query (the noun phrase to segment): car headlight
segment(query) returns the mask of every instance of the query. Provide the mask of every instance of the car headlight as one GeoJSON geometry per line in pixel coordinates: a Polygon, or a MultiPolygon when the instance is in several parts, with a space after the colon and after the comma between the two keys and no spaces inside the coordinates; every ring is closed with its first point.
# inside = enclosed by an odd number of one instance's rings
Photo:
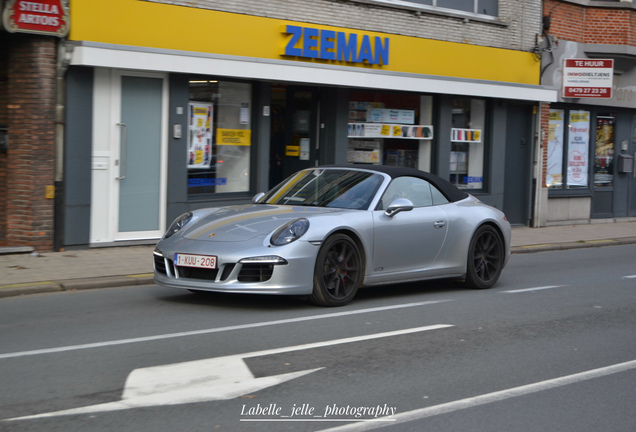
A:
{"type": "Polygon", "coordinates": [[[192,212],[188,212],[183,214],[176,219],[174,221],[165,233],[164,238],[168,238],[178,232],[186,225],[190,222],[193,216],[192,212]]]}
{"type": "Polygon", "coordinates": [[[277,246],[288,244],[296,240],[306,233],[309,228],[309,220],[301,218],[289,222],[279,228],[272,236],[270,240],[271,244],[277,246]]]}

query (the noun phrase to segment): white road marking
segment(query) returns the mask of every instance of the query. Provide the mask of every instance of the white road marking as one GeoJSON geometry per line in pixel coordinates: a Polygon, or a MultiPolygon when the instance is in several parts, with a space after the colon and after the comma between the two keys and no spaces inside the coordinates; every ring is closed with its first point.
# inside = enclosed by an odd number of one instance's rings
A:
{"type": "MultiPolygon", "coordinates": [[[[389,418],[397,420],[391,426],[398,424],[427,418],[442,414],[449,413],[486,404],[555,388],[634,369],[636,369],[636,360],[627,362],[562,377],[491,393],[447,403],[393,415],[389,418]]],[[[355,432],[371,430],[387,426],[386,424],[370,423],[355,423],[327,429],[319,432],[355,432]]]]}
{"type": "Polygon", "coordinates": [[[626,275],[628,276],[623,276],[622,279],[636,279],[636,275],[626,275]]]}
{"type": "Polygon", "coordinates": [[[522,289],[514,290],[500,291],[503,293],[517,293],[530,292],[542,290],[558,288],[567,286],[569,285],[557,285],[553,286],[545,286],[522,289]]]}
{"type": "Polygon", "coordinates": [[[142,407],[182,404],[231,399],[263,389],[323,369],[319,368],[266,377],[255,378],[243,359],[363,341],[453,327],[452,325],[440,324],[340,339],[258,351],[234,355],[138,369],[132,371],[127,379],[121,401],[112,402],[60,411],[15,418],[4,420],[8,421],[121,410],[142,407]]]}
{"type": "Polygon", "coordinates": [[[450,301],[449,300],[418,302],[372,308],[362,309],[340,312],[315,315],[286,319],[254,323],[223,327],[158,335],[93,343],[34,350],[0,354],[1,359],[62,352],[127,344],[160,340],[182,337],[193,336],[237,330],[256,328],[283,324],[347,316],[359,314],[378,312],[429,305],[450,301]]]}

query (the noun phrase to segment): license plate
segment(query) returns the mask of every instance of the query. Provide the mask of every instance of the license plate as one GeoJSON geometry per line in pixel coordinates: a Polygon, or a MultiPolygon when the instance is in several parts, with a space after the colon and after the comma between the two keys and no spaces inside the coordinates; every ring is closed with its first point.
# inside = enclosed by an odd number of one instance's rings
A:
{"type": "Polygon", "coordinates": [[[217,257],[215,256],[196,255],[190,254],[183,254],[179,253],[174,255],[174,259],[175,265],[180,266],[213,269],[217,269],[217,257]]]}

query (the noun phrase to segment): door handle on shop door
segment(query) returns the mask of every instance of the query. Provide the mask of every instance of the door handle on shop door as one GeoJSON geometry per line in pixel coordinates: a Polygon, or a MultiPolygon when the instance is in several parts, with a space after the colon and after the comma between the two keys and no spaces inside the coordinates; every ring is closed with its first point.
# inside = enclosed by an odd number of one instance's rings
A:
{"type": "Polygon", "coordinates": [[[126,163],[127,141],[127,125],[124,123],[116,123],[121,129],[120,154],[120,175],[115,179],[122,180],[126,178],[126,163]]]}

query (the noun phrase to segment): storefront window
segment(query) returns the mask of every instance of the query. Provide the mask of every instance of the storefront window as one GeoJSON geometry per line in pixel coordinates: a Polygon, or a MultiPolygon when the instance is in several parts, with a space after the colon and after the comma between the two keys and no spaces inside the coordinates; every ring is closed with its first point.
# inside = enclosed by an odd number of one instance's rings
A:
{"type": "Polygon", "coordinates": [[[432,114],[432,97],[410,94],[375,93],[371,92],[351,92],[349,110],[348,163],[389,165],[416,168],[426,171],[431,170],[431,145],[433,137],[432,114]]]}
{"type": "Polygon", "coordinates": [[[192,79],[189,84],[190,100],[188,108],[187,154],[186,159],[188,170],[188,196],[193,197],[205,194],[249,191],[250,177],[251,133],[251,85],[246,83],[192,79]]]}
{"type": "Polygon", "coordinates": [[[458,187],[465,189],[483,189],[484,160],[484,144],[483,140],[485,120],[486,103],[483,99],[453,98],[452,107],[451,149],[450,162],[450,181],[458,187]]]}
{"type": "Polygon", "coordinates": [[[614,157],[615,129],[615,123],[616,121],[614,113],[600,113],[597,117],[596,130],[595,153],[594,176],[594,186],[598,188],[601,187],[611,187],[613,183],[614,157]]]}
{"type": "Polygon", "coordinates": [[[568,189],[587,188],[589,184],[588,178],[589,162],[590,111],[574,110],[568,111],[561,109],[550,109],[549,121],[548,156],[547,162],[546,183],[549,188],[556,189],[568,189]],[[567,175],[564,180],[564,171],[567,175]],[[567,141],[567,146],[563,145],[567,141]],[[565,122],[567,119],[567,128],[565,122]]]}

